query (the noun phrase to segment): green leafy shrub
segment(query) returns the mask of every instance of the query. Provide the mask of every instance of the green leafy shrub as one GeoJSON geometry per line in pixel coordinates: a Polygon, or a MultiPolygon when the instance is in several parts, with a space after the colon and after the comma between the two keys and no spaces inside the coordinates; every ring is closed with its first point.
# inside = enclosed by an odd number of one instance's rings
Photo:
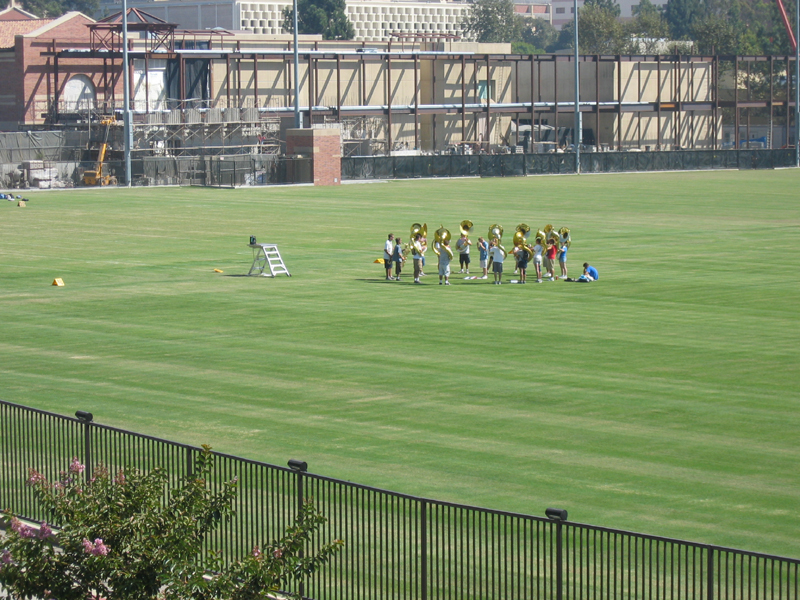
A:
{"type": "Polygon", "coordinates": [[[5,538],[0,538],[0,582],[14,597],[64,600],[100,598],[119,600],[246,600],[262,598],[299,581],[326,564],[343,546],[341,539],[325,545],[317,552],[304,557],[303,548],[326,520],[308,500],[282,538],[262,547],[255,547],[246,558],[226,565],[220,554],[200,552],[204,538],[217,527],[234,516],[233,504],[237,491],[237,479],[225,483],[220,491],[213,492],[206,486],[215,461],[209,447],[204,447],[193,474],[184,479],[177,488],[169,491],[167,473],[159,467],[148,473],[128,467],[112,476],[103,466],[97,468],[88,482],[83,475],[84,467],[76,457],[55,483],[31,469],[27,484],[33,488],[35,497],[59,528],[43,523],[38,530],[23,523],[8,510],[2,514],[10,527],[5,538]]]}

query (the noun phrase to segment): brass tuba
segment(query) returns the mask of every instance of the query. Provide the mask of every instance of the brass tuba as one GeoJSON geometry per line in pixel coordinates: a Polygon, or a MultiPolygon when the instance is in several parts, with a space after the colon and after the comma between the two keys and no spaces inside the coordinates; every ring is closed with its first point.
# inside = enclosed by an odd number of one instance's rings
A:
{"type": "Polygon", "coordinates": [[[523,234],[525,240],[527,240],[530,235],[531,230],[530,226],[524,223],[520,223],[516,228],[516,232],[521,232],[519,233],[523,234]]]}
{"type": "Polygon", "coordinates": [[[560,245],[562,246],[566,245],[568,249],[571,244],[571,240],[570,231],[568,227],[563,227],[559,232],[559,237],[560,245]]]}
{"type": "Polygon", "coordinates": [[[474,227],[473,222],[469,220],[463,220],[460,224],[460,230],[461,234],[466,236],[468,238],[474,227]]]}
{"type": "Polygon", "coordinates": [[[526,252],[528,261],[532,261],[534,255],[533,251],[527,243],[525,233],[518,228],[518,227],[514,234],[513,241],[514,247],[523,249],[526,252]]]}
{"type": "Polygon", "coordinates": [[[547,241],[552,240],[554,244],[555,244],[557,248],[560,246],[560,237],[558,231],[553,228],[552,225],[547,225],[545,228],[545,232],[547,235],[547,241]]]}
{"type": "Polygon", "coordinates": [[[427,236],[427,224],[414,223],[411,227],[410,232],[410,248],[417,256],[422,256],[423,250],[421,242],[414,239],[418,234],[423,238],[427,236]]]}
{"type": "Polygon", "coordinates": [[[501,250],[506,258],[507,254],[505,248],[501,244],[502,237],[503,233],[503,227],[497,224],[492,224],[489,229],[488,236],[490,240],[497,240],[497,245],[501,250]]]}
{"type": "Polygon", "coordinates": [[[438,257],[440,254],[440,248],[444,249],[451,260],[453,257],[452,249],[449,248],[449,245],[445,245],[445,241],[449,243],[451,239],[450,231],[442,225],[434,232],[434,251],[438,257]]]}

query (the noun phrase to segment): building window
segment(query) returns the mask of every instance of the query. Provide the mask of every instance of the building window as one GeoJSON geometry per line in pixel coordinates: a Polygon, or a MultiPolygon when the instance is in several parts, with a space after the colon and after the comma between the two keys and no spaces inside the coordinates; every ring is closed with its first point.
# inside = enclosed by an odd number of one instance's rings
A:
{"type": "Polygon", "coordinates": [[[557,7],[556,10],[556,14],[564,14],[565,12],[565,8],[563,7],[557,7]]]}

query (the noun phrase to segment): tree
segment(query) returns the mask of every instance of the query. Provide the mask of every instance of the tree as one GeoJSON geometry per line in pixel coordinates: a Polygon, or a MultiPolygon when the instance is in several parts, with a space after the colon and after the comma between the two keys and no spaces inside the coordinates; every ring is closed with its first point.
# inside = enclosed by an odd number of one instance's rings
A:
{"type": "Polygon", "coordinates": [[[472,10],[467,13],[462,24],[465,31],[475,37],[478,42],[487,43],[514,42],[522,40],[522,33],[524,26],[523,18],[516,14],[512,0],[476,0],[472,6],[472,10]]]}
{"type": "Polygon", "coordinates": [[[525,24],[522,33],[522,40],[523,42],[543,51],[556,42],[558,36],[558,32],[552,24],[540,18],[534,18],[525,24]]]}
{"type": "Polygon", "coordinates": [[[668,23],[670,34],[673,39],[690,39],[692,31],[692,26],[695,20],[702,17],[704,13],[701,0],[668,0],[664,10],[664,15],[668,23]]]}
{"type": "Polygon", "coordinates": [[[579,12],[578,24],[579,30],[579,49],[581,54],[618,54],[624,51],[627,40],[623,27],[613,12],[608,9],[595,4],[590,4],[583,7],[579,12]]]}
{"type": "MultiPolygon", "coordinates": [[[[325,40],[348,40],[354,37],[355,31],[346,14],[346,7],[345,0],[298,0],[298,34],[321,34],[325,40]]],[[[284,20],[283,29],[288,32],[294,32],[294,9],[290,6],[283,9],[284,20]]]]}
{"type": "Polygon", "coordinates": [[[246,558],[225,566],[220,555],[208,556],[201,552],[204,541],[220,523],[232,517],[237,480],[226,483],[218,493],[211,492],[206,485],[213,468],[213,456],[207,447],[198,459],[195,472],[167,494],[167,474],[160,468],[146,474],[131,468],[120,470],[114,477],[100,465],[89,482],[83,479],[84,466],[75,458],[59,481],[51,482],[32,469],[27,484],[33,488],[35,499],[59,526],[58,530],[45,523],[37,531],[6,511],[3,516],[10,526],[8,536],[0,540],[0,583],[13,597],[68,600],[83,600],[100,596],[117,600],[254,600],[302,578],[324,565],[343,545],[337,540],[304,557],[303,548],[325,519],[307,502],[283,537],[263,547],[256,547],[246,558]]]}
{"type": "Polygon", "coordinates": [[[712,14],[708,14],[695,22],[692,26],[692,36],[696,42],[696,51],[700,53],[732,54],[738,52],[739,37],[731,21],[723,16],[712,14]]]}
{"type": "Polygon", "coordinates": [[[654,6],[650,0],[641,0],[640,4],[634,10],[633,19],[627,24],[625,28],[630,38],[627,51],[631,53],[653,53],[657,52],[662,40],[669,35],[667,24],[663,17],[660,7],[654,6]]]}
{"type": "Polygon", "coordinates": [[[610,13],[616,18],[619,18],[621,14],[621,9],[618,3],[614,0],[585,0],[583,7],[592,6],[606,10],[610,13]]]}
{"type": "Polygon", "coordinates": [[[22,6],[25,10],[43,18],[46,17],[58,17],[70,11],[78,11],[88,16],[92,16],[98,11],[99,5],[98,0],[22,0],[22,6]]]}

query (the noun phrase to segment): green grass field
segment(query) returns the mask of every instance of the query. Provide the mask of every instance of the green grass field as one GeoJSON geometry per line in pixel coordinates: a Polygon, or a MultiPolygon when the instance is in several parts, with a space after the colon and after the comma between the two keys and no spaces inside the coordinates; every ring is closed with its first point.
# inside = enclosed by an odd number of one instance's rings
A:
{"type": "Polygon", "coordinates": [[[290,458],[306,459],[312,472],[426,497],[540,515],[548,505],[569,509],[570,520],[796,557],[800,556],[800,283],[800,171],[645,174],[393,182],[324,188],[300,187],[230,190],[174,188],[30,193],[27,209],[2,201],[0,214],[0,398],[65,414],[88,409],[98,422],[282,465],[290,458]],[[455,278],[452,287],[386,281],[376,263],[389,230],[405,239],[414,221],[448,226],[454,234],[465,217],[475,221],[474,240],[496,221],[505,227],[507,247],[517,223],[571,227],[570,273],[577,275],[584,260],[598,267],[602,280],[589,286],[562,282],[498,286],[455,278]],[[249,235],[279,244],[293,278],[244,278],[252,259],[249,235]],[[64,288],[51,287],[54,277],[64,278],[64,288]]]}

